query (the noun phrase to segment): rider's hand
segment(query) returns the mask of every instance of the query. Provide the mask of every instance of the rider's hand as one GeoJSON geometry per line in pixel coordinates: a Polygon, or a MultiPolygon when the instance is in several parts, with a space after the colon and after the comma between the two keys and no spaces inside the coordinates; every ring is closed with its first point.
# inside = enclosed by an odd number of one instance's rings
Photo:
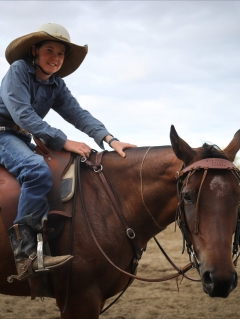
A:
{"type": "Polygon", "coordinates": [[[91,152],[91,148],[87,145],[85,143],[69,140],[67,140],[64,145],[63,148],[67,151],[76,153],[80,155],[88,158],[89,157],[91,152]]]}
{"type": "MultiPolygon", "coordinates": [[[[124,158],[125,156],[126,158],[126,155],[124,151],[125,149],[130,148],[134,148],[138,146],[131,144],[123,142],[117,141],[119,140],[115,140],[111,142],[111,146],[118,154],[124,158]]],[[[109,135],[105,137],[105,141],[108,143],[112,138],[112,137],[113,136],[109,135]]]]}
{"type": "Polygon", "coordinates": [[[126,156],[125,152],[123,152],[125,149],[130,148],[134,148],[138,146],[131,144],[123,142],[117,141],[116,140],[111,143],[112,148],[121,156],[124,158],[126,157],[126,156]]]}

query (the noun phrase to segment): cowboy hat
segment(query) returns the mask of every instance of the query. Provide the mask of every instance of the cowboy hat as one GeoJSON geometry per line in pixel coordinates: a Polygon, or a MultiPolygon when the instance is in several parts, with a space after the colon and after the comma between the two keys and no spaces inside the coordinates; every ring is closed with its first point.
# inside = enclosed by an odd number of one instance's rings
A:
{"type": "Polygon", "coordinates": [[[21,59],[29,59],[31,47],[37,43],[43,41],[57,41],[69,45],[70,51],[66,56],[63,63],[61,69],[55,74],[61,77],[64,77],[74,72],[80,65],[84,59],[88,51],[88,45],[81,46],[71,43],[69,34],[67,30],[62,26],[58,24],[52,23],[48,23],[39,27],[37,31],[23,36],[16,39],[11,42],[6,49],[5,55],[7,60],[10,65],[15,61],[21,59]]]}

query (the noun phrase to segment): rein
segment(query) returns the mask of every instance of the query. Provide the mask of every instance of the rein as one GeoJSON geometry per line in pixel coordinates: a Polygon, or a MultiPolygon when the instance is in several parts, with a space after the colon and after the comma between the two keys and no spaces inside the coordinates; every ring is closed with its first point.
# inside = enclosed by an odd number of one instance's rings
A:
{"type": "MultiPolygon", "coordinates": [[[[110,260],[101,247],[98,242],[96,238],[89,219],[86,208],[82,192],[81,184],[80,171],[78,177],[78,182],[80,189],[83,208],[84,213],[92,236],[97,246],[103,255],[113,267],[122,273],[134,279],[147,282],[161,282],[169,280],[176,278],[180,275],[194,281],[199,281],[188,277],[185,273],[189,270],[193,268],[192,262],[188,264],[182,269],[178,268],[171,260],[156,239],[154,238],[158,245],[158,246],[174,269],[177,270],[177,273],[167,276],[153,279],[149,278],[145,278],[138,276],[132,274],[121,269],[110,260]]],[[[126,221],[114,196],[111,189],[108,184],[106,179],[103,173],[103,167],[101,162],[104,152],[100,152],[102,153],[97,153],[96,159],[96,163],[94,164],[85,157],[81,158],[81,162],[85,163],[89,167],[96,173],[97,173],[102,181],[111,200],[118,214],[120,219],[125,227],[127,235],[132,242],[135,241],[135,235],[134,231],[130,227],[126,226],[126,221]],[[131,230],[131,232],[134,236],[129,236],[128,230],[131,230]]],[[[138,244],[134,243],[135,249],[138,244]]],[[[137,251],[137,262],[139,255],[137,251]]],[[[144,251],[141,249],[141,253],[144,251]]]]}
{"type": "MultiPolygon", "coordinates": [[[[189,232],[186,221],[185,217],[184,202],[184,198],[185,192],[189,179],[195,172],[199,170],[203,170],[203,174],[200,185],[197,197],[196,205],[195,224],[195,234],[197,235],[199,232],[199,215],[198,210],[199,200],[201,192],[202,186],[206,177],[207,173],[209,169],[219,169],[228,170],[232,172],[234,176],[237,180],[240,186],[240,171],[233,163],[228,160],[220,158],[207,158],[196,162],[186,167],[180,171],[176,172],[177,186],[178,199],[179,199],[177,211],[176,216],[176,221],[178,224],[183,236],[183,247],[182,254],[186,246],[190,261],[196,269],[199,269],[199,262],[196,256],[191,242],[189,238],[189,232]],[[188,175],[185,177],[186,173],[188,175]]],[[[237,264],[237,261],[239,257],[238,249],[240,242],[240,206],[238,212],[238,219],[234,237],[233,248],[232,252],[233,252],[232,258],[236,257],[233,263],[236,268],[237,264]]]]}
{"type": "Polygon", "coordinates": [[[140,174],[141,190],[141,195],[142,201],[146,210],[154,222],[158,227],[159,229],[164,230],[165,228],[160,226],[149,210],[145,202],[143,194],[143,181],[142,172],[145,159],[148,153],[152,147],[149,147],[146,152],[144,156],[143,157],[140,170],[140,174]]]}

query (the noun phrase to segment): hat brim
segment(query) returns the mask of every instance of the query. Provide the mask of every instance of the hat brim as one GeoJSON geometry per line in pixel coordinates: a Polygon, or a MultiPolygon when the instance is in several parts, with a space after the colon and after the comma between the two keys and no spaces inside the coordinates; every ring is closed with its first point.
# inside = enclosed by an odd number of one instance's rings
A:
{"type": "Polygon", "coordinates": [[[64,77],[72,73],[80,66],[84,59],[88,51],[88,45],[80,46],[77,45],[56,37],[50,35],[42,31],[34,32],[18,38],[14,40],[10,43],[6,49],[5,54],[7,60],[9,64],[11,64],[16,61],[20,59],[29,59],[29,53],[32,46],[37,43],[43,41],[56,41],[66,43],[70,47],[70,51],[65,58],[62,66],[60,70],[55,74],[61,77],[64,77]]]}

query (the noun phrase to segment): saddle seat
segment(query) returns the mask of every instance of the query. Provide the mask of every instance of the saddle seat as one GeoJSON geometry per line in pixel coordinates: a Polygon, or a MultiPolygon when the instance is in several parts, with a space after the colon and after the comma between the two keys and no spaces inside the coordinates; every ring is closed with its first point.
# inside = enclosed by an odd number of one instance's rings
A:
{"type": "MultiPolygon", "coordinates": [[[[59,151],[56,151],[50,148],[37,138],[33,137],[36,144],[36,153],[43,156],[52,173],[53,184],[52,188],[47,197],[49,202],[50,210],[48,218],[47,227],[54,228],[54,232],[50,234],[49,239],[50,240],[57,236],[60,233],[64,223],[63,217],[71,218],[71,213],[64,212],[62,203],[71,199],[74,192],[74,162],[72,154],[63,150],[59,151]]],[[[11,227],[16,216],[21,186],[13,175],[7,171],[4,167],[0,165],[0,210],[6,229],[11,227]]]]}

